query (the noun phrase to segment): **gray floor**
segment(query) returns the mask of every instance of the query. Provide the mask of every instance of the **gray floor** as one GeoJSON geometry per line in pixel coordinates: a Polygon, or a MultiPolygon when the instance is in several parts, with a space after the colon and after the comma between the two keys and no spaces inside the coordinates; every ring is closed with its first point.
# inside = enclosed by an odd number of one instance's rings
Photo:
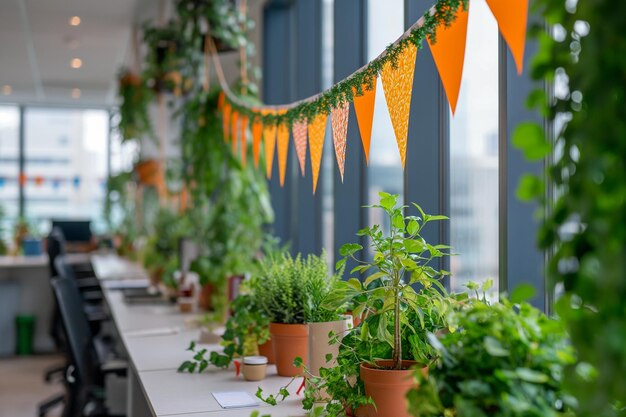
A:
{"type": "MultiPolygon", "coordinates": [[[[0,358],[0,417],[36,417],[38,403],[52,395],[62,392],[62,386],[58,384],[46,384],[43,379],[44,370],[51,367],[63,363],[60,355],[38,355],[37,356],[6,358],[0,358]]],[[[53,417],[59,416],[61,412],[60,408],[56,408],[48,416],[53,417]]]]}

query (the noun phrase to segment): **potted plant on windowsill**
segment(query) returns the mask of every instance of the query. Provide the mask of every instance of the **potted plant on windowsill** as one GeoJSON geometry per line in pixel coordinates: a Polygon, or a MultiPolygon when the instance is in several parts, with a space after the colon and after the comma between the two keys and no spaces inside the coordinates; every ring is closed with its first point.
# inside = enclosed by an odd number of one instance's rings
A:
{"type": "Polygon", "coordinates": [[[438,280],[449,272],[436,270],[431,264],[434,260],[447,256],[448,245],[432,245],[426,242],[421,235],[424,226],[430,222],[448,219],[444,216],[427,215],[416,203],[420,216],[403,216],[404,206],[397,206],[398,196],[380,192],[380,204],[368,207],[382,209],[390,220],[390,232],[385,234],[378,224],[361,230],[357,234],[369,238],[373,254],[372,261],[362,261],[353,255],[364,248],[358,244],[345,244],[339,251],[345,257],[336,264],[341,269],[349,257],[358,263],[352,272],[369,273],[363,283],[354,278],[345,282],[327,299],[326,306],[332,309],[351,301],[355,307],[355,314],[364,316],[365,320],[356,330],[360,339],[388,344],[391,348],[388,356],[363,360],[359,366],[359,378],[363,381],[365,394],[373,399],[375,409],[368,406],[367,415],[382,417],[399,417],[408,416],[405,394],[415,385],[411,368],[418,367],[426,373],[428,365],[421,356],[409,361],[404,350],[408,347],[403,341],[403,334],[412,332],[414,337],[409,339],[409,344],[418,355],[424,353],[425,334],[414,329],[416,324],[423,330],[426,326],[425,319],[426,313],[444,317],[447,302],[446,291],[438,280]],[[409,315],[415,315],[418,323],[409,323],[409,315]]]}

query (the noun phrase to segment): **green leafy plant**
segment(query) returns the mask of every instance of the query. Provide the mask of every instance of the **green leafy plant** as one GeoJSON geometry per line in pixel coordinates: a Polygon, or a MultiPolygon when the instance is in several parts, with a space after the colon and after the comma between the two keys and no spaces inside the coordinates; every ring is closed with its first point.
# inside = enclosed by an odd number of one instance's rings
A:
{"type": "MultiPolygon", "coordinates": [[[[386,235],[380,226],[376,225],[362,229],[356,234],[369,237],[373,258],[371,262],[358,259],[353,255],[364,248],[358,244],[346,244],[341,247],[340,254],[345,257],[337,263],[337,268],[342,268],[349,257],[359,264],[350,272],[369,273],[364,283],[355,278],[342,283],[341,287],[328,298],[325,305],[330,308],[337,307],[351,300],[356,304],[353,313],[371,317],[358,327],[362,339],[371,339],[389,344],[392,348],[393,369],[402,369],[403,348],[402,344],[403,330],[410,329],[414,334],[416,331],[408,320],[407,312],[411,311],[417,314],[421,328],[425,327],[425,314],[444,314],[447,303],[445,289],[439,281],[440,277],[447,275],[448,271],[439,271],[429,264],[434,260],[448,255],[446,245],[431,245],[422,238],[421,231],[430,222],[448,219],[444,216],[426,214],[418,205],[414,203],[421,216],[403,216],[403,209],[407,206],[397,206],[398,196],[380,192],[380,204],[367,207],[382,209],[390,220],[390,232],[386,235]],[[387,326],[390,319],[393,324],[392,329],[387,326]],[[419,285],[421,289],[415,290],[413,285],[419,285]]],[[[425,356],[418,353],[417,357],[425,356]]]]}
{"type": "Polygon", "coordinates": [[[626,312],[624,308],[626,265],[626,168],[626,123],[625,91],[626,44],[622,37],[626,4],[604,0],[591,2],[578,1],[538,0],[535,4],[537,13],[543,17],[532,31],[539,45],[530,72],[534,78],[559,87],[548,100],[542,82],[528,97],[527,101],[548,123],[523,123],[518,126],[513,137],[514,142],[531,162],[547,160],[546,176],[524,175],[518,189],[518,196],[526,200],[540,200],[542,225],[538,237],[539,247],[552,253],[548,268],[549,287],[562,294],[554,307],[566,324],[578,354],[578,363],[568,368],[567,386],[580,402],[580,415],[598,417],[626,416],[626,312]],[[543,129],[545,125],[554,126],[552,139],[543,129]],[[546,183],[554,188],[554,193],[546,194],[546,183]]]}
{"type": "Polygon", "coordinates": [[[122,137],[122,141],[137,140],[144,138],[155,139],[148,111],[150,104],[154,97],[152,92],[145,84],[144,80],[139,76],[127,69],[123,69],[118,78],[118,95],[120,99],[118,129],[122,137]]]}
{"type": "Polygon", "coordinates": [[[257,304],[271,322],[287,324],[303,324],[315,321],[330,321],[338,318],[337,309],[328,309],[322,306],[325,297],[332,292],[338,284],[342,269],[339,269],[339,275],[329,275],[324,252],[321,256],[310,255],[305,258],[299,255],[294,258],[287,252],[279,256],[269,257],[261,262],[259,275],[253,278],[252,287],[256,297],[257,304]]]}
{"type": "Polygon", "coordinates": [[[421,385],[409,392],[410,408],[416,416],[425,417],[453,416],[462,417],[520,417],[539,416],[543,417],[574,416],[575,399],[564,391],[564,368],[575,362],[575,356],[562,322],[549,318],[526,302],[521,301],[520,294],[528,291],[524,287],[512,294],[511,301],[503,297],[499,303],[490,304],[484,299],[472,299],[459,306],[450,319],[458,326],[458,331],[436,335],[429,333],[429,341],[441,357],[430,370],[427,377],[416,373],[421,385]]]}

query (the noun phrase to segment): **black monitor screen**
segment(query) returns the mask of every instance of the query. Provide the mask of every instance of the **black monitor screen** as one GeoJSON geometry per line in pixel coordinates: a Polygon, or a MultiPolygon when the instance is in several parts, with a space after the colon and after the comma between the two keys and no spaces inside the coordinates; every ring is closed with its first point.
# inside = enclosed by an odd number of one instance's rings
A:
{"type": "Polygon", "coordinates": [[[91,222],[90,220],[52,220],[52,228],[57,227],[61,229],[67,242],[89,242],[92,238],[92,234],[90,226],[91,222]]]}

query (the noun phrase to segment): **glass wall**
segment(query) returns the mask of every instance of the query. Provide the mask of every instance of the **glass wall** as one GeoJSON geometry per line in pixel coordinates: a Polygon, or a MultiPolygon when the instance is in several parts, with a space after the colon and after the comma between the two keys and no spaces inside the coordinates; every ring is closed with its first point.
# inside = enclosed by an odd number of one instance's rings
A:
{"type": "Polygon", "coordinates": [[[467,281],[480,282],[491,278],[494,282],[493,292],[497,294],[498,274],[498,226],[498,61],[498,28],[495,20],[484,0],[474,0],[470,4],[467,45],[462,85],[455,115],[450,117],[450,232],[451,244],[458,255],[451,258],[451,290],[461,290],[467,281]]]}
{"type": "Polygon", "coordinates": [[[19,214],[19,108],[10,106],[0,106],[0,211],[4,214],[0,219],[0,238],[8,239],[11,233],[10,229],[17,218],[19,214]]]}
{"type": "MultiPolygon", "coordinates": [[[[376,92],[376,97],[370,149],[370,157],[367,175],[368,180],[367,189],[367,204],[373,204],[379,201],[378,192],[383,191],[394,194],[399,194],[401,204],[404,189],[403,172],[398,148],[388,111],[381,82],[379,76],[376,92]]],[[[369,62],[378,56],[388,45],[396,40],[404,31],[404,0],[368,0],[367,23],[367,58],[369,62]]],[[[380,224],[386,228],[390,227],[387,221],[379,211],[368,211],[368,225],[380,224]]]]}

